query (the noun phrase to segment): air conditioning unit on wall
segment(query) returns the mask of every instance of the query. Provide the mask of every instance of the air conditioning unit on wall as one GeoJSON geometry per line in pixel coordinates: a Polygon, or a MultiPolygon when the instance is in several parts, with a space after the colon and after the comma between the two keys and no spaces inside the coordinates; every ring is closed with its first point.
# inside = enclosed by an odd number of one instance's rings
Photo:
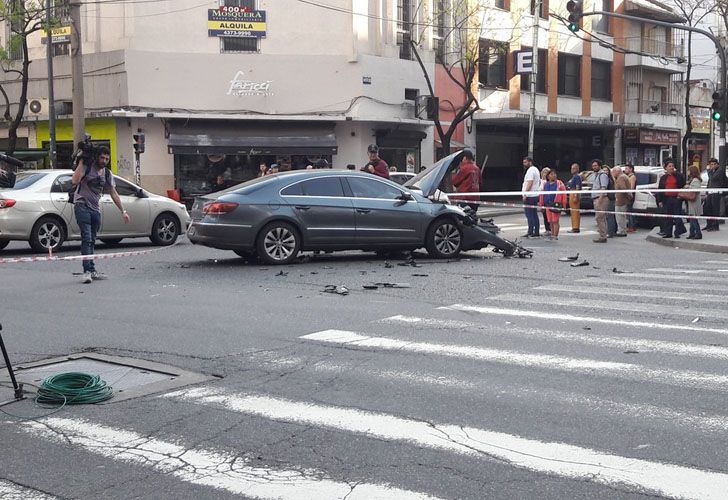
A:
{"type": "Polygon", "coordinates": [[[49,115],[49,100],[44,98],[33,98],[28,100],[28,114],[31,116],[36,117],[40,119],[47,119],[49,115]]]}

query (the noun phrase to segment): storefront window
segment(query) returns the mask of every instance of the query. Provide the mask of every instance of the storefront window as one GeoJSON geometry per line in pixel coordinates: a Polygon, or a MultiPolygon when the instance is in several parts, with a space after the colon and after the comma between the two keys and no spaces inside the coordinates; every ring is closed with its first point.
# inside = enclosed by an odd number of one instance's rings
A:
{"type": "Polygon", "coordinates": [[[420,163],[419,160],[420,156],[418,150],[403,148],[396,148],[380,147],[379,151],[379,155],[391,168],[396,166],[396,171],[405,172],[419,172],[420,163]]]}

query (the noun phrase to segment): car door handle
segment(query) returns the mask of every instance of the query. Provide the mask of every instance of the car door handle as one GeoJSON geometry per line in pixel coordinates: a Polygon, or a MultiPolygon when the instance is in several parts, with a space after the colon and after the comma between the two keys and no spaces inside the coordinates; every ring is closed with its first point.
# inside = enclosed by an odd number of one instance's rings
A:
{"type": "Polygon", "coordinates": [[[301,210],[305,211],[311,209],[309,208],[311,207],[307,206],[296,205],[294,209],[301,210]]]}
{"type": "Polygon", "coordinates": [[[367,214],[371,212],[371,209],[364,209],[358,208],[360,209],[356,209],[357,214],[358,213],[367,214]]]}

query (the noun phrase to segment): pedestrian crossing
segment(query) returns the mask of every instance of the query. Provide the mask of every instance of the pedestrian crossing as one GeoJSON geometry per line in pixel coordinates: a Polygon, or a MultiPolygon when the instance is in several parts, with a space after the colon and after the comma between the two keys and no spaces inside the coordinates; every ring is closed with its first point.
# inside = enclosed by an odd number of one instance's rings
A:
{"type": "MultiPolygon", "coordinates": [[[[217,412],[207,425],[239,433],[239,446],[246,447],[258,425],[270,432],[296,432],[298,446],[313,450],[324,442],[343,442],[362,452],[370,442],[387,451],[364,479],[349,467],[334,471],[319,462],[288,460],[254,461],[233,446],[188,437],[182,424],[164,431],[136,428],[135,422],[106,420],[97,412],[52,415],[39,420],[7,422],[30,439],[46,441],[136,469],[209,490],[210,499],[219,494],[251,498],[372,499],[487,498],[480,485],[468,487],[469,477],[458,478],[459,490],[436,485],[452,479],[452,471],[431,470],[432,483],[414,481],[410,475],[386,474],[386,462],[397,456],[420,463],[435,457],[444,465],[462,459],[486,478],[490,469],[526,474],[527,492],[513,495],[514,483],[491,481],[490,498],[654,495],[669,498],[725,499],[728,491],[728,467],[721,458],[728,443],[728,412],[723,404],[728,388],[728,319],[719,279],[710,272],[726,262],[705,260],[700,274],[655,267],[645,272],[579,279],[571,284],[543,283],[521,291],[486,295],[478,301],[424,306],[396,315],[373,315],[354,327],[332,320],[329,328],[310,331],[302,324],[289,348],[250,353],[245,364],[275,379],[294,372],[299,387],[310,385],[309,397],[291,394],[284,385],[229,386],[225,380],[149,397],[177,407],[190,404],[189,419],[199,410],[217,412]],[[715,282],[706,294],[683,291],[682,282],[701,277],[715,282]],[[543,488],[533,477],[562,481],[543,488]],[[374,393],[380,396],[375,404],[363,396],[374,393]],[[240,428],[228,427],[229,422],[242,422],[240,428]]],[[[55,498],[9,481],[0,480],[0,498],[55,498]]],[[[331,462],[344,462],[352,457],[334,457],[331,462]]]]}

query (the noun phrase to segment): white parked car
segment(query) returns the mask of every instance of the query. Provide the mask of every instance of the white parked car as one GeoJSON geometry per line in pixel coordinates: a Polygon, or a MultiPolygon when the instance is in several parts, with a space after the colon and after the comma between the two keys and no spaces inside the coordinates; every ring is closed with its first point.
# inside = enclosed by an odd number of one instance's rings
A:
{"type": "MultiPolygon", "coordinates": [[[[654,214],[658,212],[657,202],[654,194],[649,189],[657,189],[660,177],[664,174],[664,168],[657,166],[635,166],[634,169],[637,179],[637,183],[635,197],[633,205],[633,211],[646,214],[654,214]]],[[[638,217],[638,223],[642,226],[647,226],[651,227],[659,223],[658,218],[638,217]]]]}
{"type": "MultiPolygon", "coordinates": [[[[80,240],[80,231],[74,216],[74,206],[68,202],[68,193],[71,188],[72,170],[39,170],[19,172],[14,187],[10,189],[0,189],[0,249],[5,248],[11,240],[28,241],[31,247],[38,252],[47,252],[49,248],[58,249],[66,240],[80,240]]],[[[130,218],[129,224],[124,223],[122,216],[108,194],[101,197],[102,226],[97,236],[103,243],[116,244],[125,238],[149,237],[154,244],[165,246],[173,244],[189,222],[189,215],[184,205],[171,199],[150,193],[127,181],[115,176],[116,189],[130,218]]]]}

